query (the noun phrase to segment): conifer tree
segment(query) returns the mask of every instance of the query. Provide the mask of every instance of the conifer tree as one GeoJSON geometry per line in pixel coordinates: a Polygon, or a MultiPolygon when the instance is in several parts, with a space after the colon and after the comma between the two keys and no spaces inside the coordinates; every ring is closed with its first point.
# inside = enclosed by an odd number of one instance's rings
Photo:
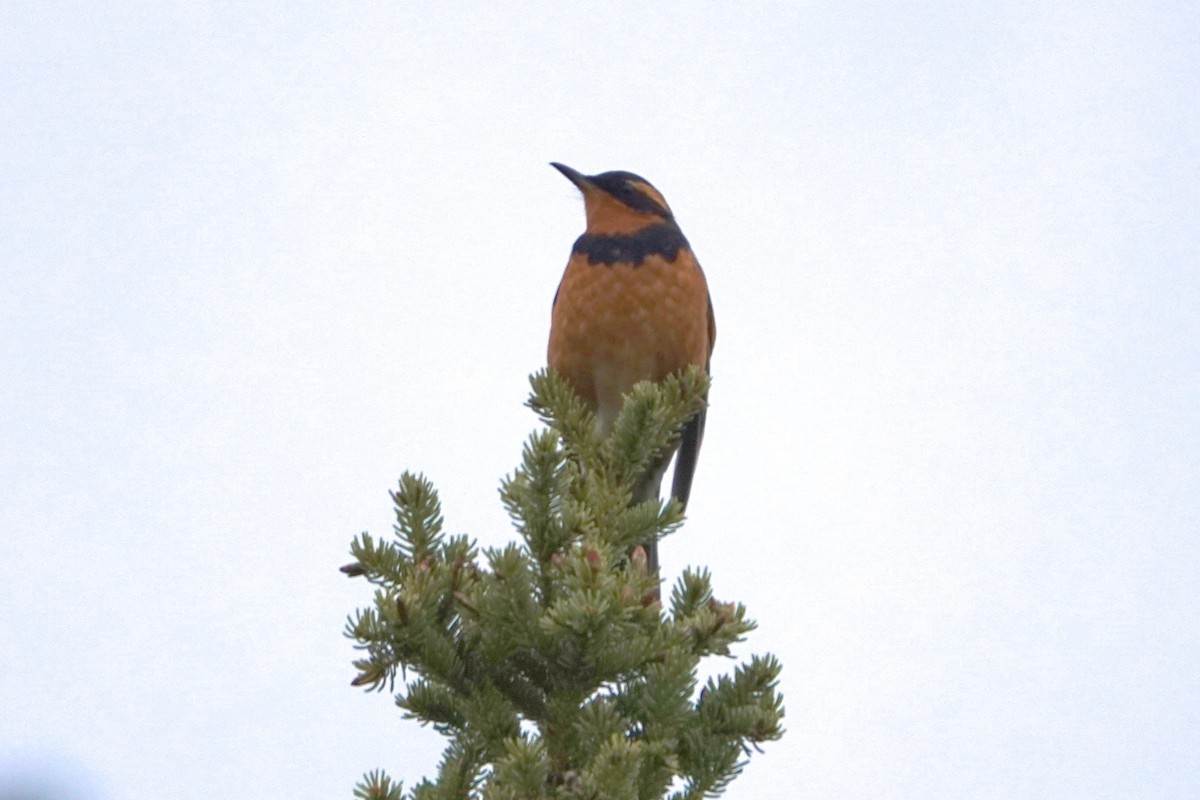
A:
{"type": "Polygon", "coordinates": [[[755,626],[742,605],[714,599],[707,570],[686,570],[671,592],[668,611],[661,607],[657,576],[648,573],[642,543],[675,532],[684,521],[678,502],[652,500],[630,507],[631,485],[703,404],[709,378],[696,368],[658,384],[644,383],[633,388],[609,438],[600,438],[591,415],[564,380],[548,370],[533,376],[530,405],[549,427],[534,433],[524,448],[522,465],[501,484],[501,498],[515,525],[521,541],[482,551],[464,535],[445,535],[437,493],[425,477],[405,473],[393,495],[396,511],[395,539],[388,542],[363,533],[351,545],[356,562],[343,570],[375,584],[374,603],[347,619],[346,634],[362,652],[353,685],[393,692],[398,671],[403,685],[394,698],[407,717],[433,727],[449,739],[436,775],[407,791],[380,770],[366,774],[354,794],[363,800],[526,800],[541,798],[679,799],[717,796],[741,772],[752,747],[781,736],[782,700],[777,688],[780,665],[773,655],[757,656],[698,689],[697,666],[705,656],[724,655],[755,626]]]}

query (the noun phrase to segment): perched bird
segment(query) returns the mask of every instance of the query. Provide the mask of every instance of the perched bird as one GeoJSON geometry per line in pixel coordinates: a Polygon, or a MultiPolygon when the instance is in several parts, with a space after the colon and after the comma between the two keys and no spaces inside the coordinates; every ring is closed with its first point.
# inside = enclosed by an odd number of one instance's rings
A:
{"type": "MultiPolygon", "coordinates": [[[[583,193],[587,229],[575,242],[553,303],[547,363],[566,379],[595,414],[602,433],[610,433],[625,395],[639,380],[657,381],[692,364],[708,369],[715,338],[714,314],[705,276],[663,196],[648,181],[630,172],[616,171],[587,176],[563,164],[552,164],[583,193]]],[[[671,494],[686,507],[702,441],[706,411],[701,409],[685,426],[678,449],[671,494]]],[[[633,503],[656,497],[672,454],[668,453],[635,485],[633,503]]],[[[645,544],[648,569],[654,574],[658,566],[656,543],[645,544]]]]}

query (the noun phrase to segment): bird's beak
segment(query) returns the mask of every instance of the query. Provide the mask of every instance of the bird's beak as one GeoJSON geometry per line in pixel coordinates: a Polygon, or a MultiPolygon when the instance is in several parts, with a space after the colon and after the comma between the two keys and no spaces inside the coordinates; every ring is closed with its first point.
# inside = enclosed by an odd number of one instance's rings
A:
{"type": "Polygon", "coordinates": [[[551,166],[556,168],[582,192],[585,192],[593,186],[588,177],[577,171],[563,164],[555,162],[551,162],[551,166]]]}

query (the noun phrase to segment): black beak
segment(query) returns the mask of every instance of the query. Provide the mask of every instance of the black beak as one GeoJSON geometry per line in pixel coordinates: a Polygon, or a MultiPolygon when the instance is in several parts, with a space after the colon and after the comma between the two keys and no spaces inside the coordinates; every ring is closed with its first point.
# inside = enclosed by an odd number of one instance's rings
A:
{"type": "Polygon", "coordinates": [[[577,171],[563,164],[556,162],[551,162],[551,165],[557,169],[581,191],[585,191],[593,185],[588,177],[577,171]]]}

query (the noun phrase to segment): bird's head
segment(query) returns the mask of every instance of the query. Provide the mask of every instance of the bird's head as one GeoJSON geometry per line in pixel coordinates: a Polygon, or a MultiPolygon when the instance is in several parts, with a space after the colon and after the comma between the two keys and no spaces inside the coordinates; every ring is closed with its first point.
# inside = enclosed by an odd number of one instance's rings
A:
{"type": "Polygon", "coordinates": [[[673,221],[673,215],[661,193],[642,177],[626,171],[612,171],[589,176],[557,162],[551,163],[580,190],[584,199],[588,233],[617,234],[633,232],[652,224],[673,221]]]}

